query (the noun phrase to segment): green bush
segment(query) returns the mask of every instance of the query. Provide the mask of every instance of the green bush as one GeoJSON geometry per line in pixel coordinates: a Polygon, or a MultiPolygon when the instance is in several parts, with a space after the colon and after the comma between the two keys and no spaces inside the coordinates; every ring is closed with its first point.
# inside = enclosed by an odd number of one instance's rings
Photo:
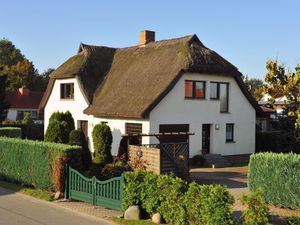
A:
{"type": "Polygon", "coordinates": [[[71,114],[68,110],[67,112],[54,112],[51,116],[49,120],[49,124],[46,131],[45,136],[45,141],[49,142],[64,143],[66,143],[65,144],[69,142],[69,133],[73,130],[75,129],[74,124],[74,120],[71,114]]]}
{"type": "Polygon", "coordinates": [[[185,195],[185,202],[189,224],[194,225],[202,224],[209,225],[213,225],[217,224],[224,225],[228,225],[233,224],[233,215],[232,206],[234,202],[234,198],[233,198],[225,187],[220,185],[199,185],[193,182],[194,183],[190,183],[188,190],[185,195]]]}
{"type": "Polygon", "coordinates": [[[191,183],[188,187],[187,183],[179,178],[168,175],[159,175],[142,170],[133,170],[135,171],[125,173],[125,184],[122,203],[122,210],[125,211],[130,205],[138,205],[146,212],[150,215],[159,212],[166,221],[167,223],[179,225],[184,224],[204,224],[213,225],[217,224],[224,225],[228,225],[233,224],[233,214],[232,212],[233,198],[229,193],[226,188],[219,185],[215,186],[211,185],[199,185],[195,183],[191,183]]]}
{"type": "Polygon", "coordinates": [[[202,155],[197,155],[193,156],[191,160],[193,165],[200,166],[202,166],[204,164],[205,160],[204,156],[202,155]]]}
{"type": "Polygon", "coordinates": [[[0,136],[14,138],[21,138],[22,134],[21,132],[21,128],[13,127],[0,127],[0,136]]]}
{"type": "Polygon", "coordinates": [[[94,157],[93,162],[96,164],[102,164],[104,165],[112,162],[111,148],[112,140],[112,134],[109,126],[108,126],[104,123],[100,123],[102,124],[97,124],[94,128],[92,132],[93,143],[94,147],[94,157]]]}
{"type": "Polygon", "coordinates": [[[299,189],[300,185],[300,155],[295,154],[291,153],[287,154],[279,153],[281,154],[269,153],[260,153],[251,155],[249,164],[248,181],[250,191],[255,191],[259,188],[261,188],[263,192],[265,198],[268,203],[284,207],[300,209],[300,193],[299,189]]]}
{"type": "Polygon", "coordinates": [[[28,124],[26,125],[33,124],[34,123],[32,118],[31,117],[29,112],[26,112],[24,117],[22,121],[22,124],[28,124]]]}
{"type": "Polygon", "coordinates": [[[289,217],[287,221],[287,225],[300,225],[300,218],[298,217],[289,217]]]}
{"type": "Polygon", "coordinates": [[[13,123],[9,125],[3,125],[2,123],[1,127],[16,127],[21,128],[22,134],[22,139],[39,140],[43,140],[44,138],[44,125],[42,124],[23,124],[13,123]]]}
{"type": "Polygon", "coordinates": [[[247,205],[248,206],[246,210],[244,212],[243,210],[243,215],[245,224],[250,225],[270,225],[270,219],[269,210],[267,204],[264,199],[261,189],[257,189],[255,192],[251,192],[247,195],[243,195],[240,199],[243,205],[247,205]]]}
{"type": "Polygon", "coordinates": [[[91,155],[86,138],[84,134],[81,130],[72,130],[69,135],[69,144],[72,145],[78,145],[82,147],[82,155],[83,167],[84,169],[88,169],[91,164],[91,155]]]}
{"type": "MultiPolygon", "coordinates": [[[[74,167],[80,168],[81,156],[81,152],[80,147],[61,144],[42,142],[0,137],[0,177],[16,182],[23,183],[29,185],[33,185],[34,187],[46,190],[55,190],[55,184],[64,183],[64,178],[60,176],[61,180],[57,181],[57,177],[55,174],[65,172],[63,171],[56,171],[55,166],[57,159],[63,159],[65,163],[68,163],[74,167]]],[[[64,170],[64,168],[60,169],[64,170]]]]}

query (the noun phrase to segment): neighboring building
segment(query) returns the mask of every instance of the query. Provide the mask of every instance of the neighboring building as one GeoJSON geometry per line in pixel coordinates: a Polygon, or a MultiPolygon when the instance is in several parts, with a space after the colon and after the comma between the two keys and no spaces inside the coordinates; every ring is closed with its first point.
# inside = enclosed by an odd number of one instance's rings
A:
{"type": "Polygon", "coordinates": [[[25,114],[25,113],[29,112],[33,120],[42,120],[43,118],[43,113],[40,113],[38,109],[40,103],[44,93],[42,92],[38,92],[30,91],[29,89],[25,88],[20,88],[16,91],[8,92],[6,95],[6,100],[9,104],[10,106],[8,111],[7,118],[8,120],[15,121],[22,120],[25,114]]]}
{"type": "MultiPolygon", "coordinates": [[[[153,133],[171,131],[188,131],[196,133],[190,139],[190,156],[198,154],[203,150],[210,153],[216,153],[224,155],[247,154],[253,153],[255,149],[255,126],[256,114],[262,111],[244,85],[239,70],[215,52],[204,46],[196,35],[187,36],[175,39],[158,41],[154,41],[154,32],[146,31],[141,33],[139,46],[124,48],[114,48],[81,44],[77,53],[60,66],[51,74],[47,89],[40,104],[40,109],[45,109],[45,130],[52,112],[70,110],[74,118],[76,127],[83,130],[89,138],[92,152],[91,134],[94,126],[101,122],[107,122],[113,133],[112,154],[116,156],[122,133],[153,133]]],[[[152,137],[143,137],[142,144],[158,143],[156,139],[152,137]]]]}
{"type": "Polygon", "coordinates": [[[276,96],[272,97],[272,96],[268,94],[264,94],[260,100],[259,99],[258,103],[260,106],[264,113],[262,116],[257,117],[257,118],[256,122],[260,131],[265,132],[274,130],[273,126],[272,125],[274,121],[279,121],[277,120],[281,117],[287,116],[284,113],[284,107],[285,107],[287,103],[286,104],[287,99],[286,96],[276,96]]]}

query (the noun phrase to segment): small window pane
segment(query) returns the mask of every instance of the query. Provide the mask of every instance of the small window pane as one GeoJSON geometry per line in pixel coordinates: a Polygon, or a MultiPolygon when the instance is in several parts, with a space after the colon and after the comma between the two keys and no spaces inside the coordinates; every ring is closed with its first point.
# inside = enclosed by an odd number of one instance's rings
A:
{"type": "Polygon", "coordinates": [[[185,81],[185,97],[193,97],[193,82],[191,81],[185,81]]]}
{"type": "Polygon", "coordinates": [[[218,89],[218,83],[210,83],[210,98],[213,99],[219,99],[218,92],[219,92],[218,89]]]}
{"type": "Polygon", "coordinates": [[[226,141],[233,141],[234,125],[232,124],[226,124],[226,141]]]}
{"type": "Polygon", "coordinates": [[[228,112],[228,84],[220,84],[220,111],[223,112],[228,112]]]}
{"type": "Polygon", "coordinates": [[[205,96],[205,86],[204,82],[195,82],[195,97],[198,98],[204,98],[205,96]]]}

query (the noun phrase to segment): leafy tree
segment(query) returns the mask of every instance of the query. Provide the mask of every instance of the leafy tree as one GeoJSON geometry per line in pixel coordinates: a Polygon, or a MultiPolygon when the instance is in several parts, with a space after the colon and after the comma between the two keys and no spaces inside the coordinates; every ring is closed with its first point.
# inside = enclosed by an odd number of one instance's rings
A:
{"type": "Polygon", "coordinates": [[[92,132],[92,136],[93,140],[95,155],[93,162],[96,164],[106,164],[112,162],[111,148],[112,140],[112,134],[109,126],[104,123],[100,123],[102,124],[97,124],[94,128],[92,132]]]}
{"type": "Polygon", "coordinates": [[[291,72],[291,71],[286,72],[286,69],[284,65],[280,64],[276,61],[269,60],[266,64],[267,72],[265,80],[268,84],[268,93],[280,92],[285,95],[287,99],[286,103],[287,103],[284,109],[287,114],[295,120],[295,127],[300,129],[300,63],[295,67],[295,71],[291,72]]]}
{"type": "Polygon", "coordinates": [[[245,76],[244,78],[244,82],[248,90],[256,100],[260,100],[264,93],[266,88],[266,84],[261,80],[256,78],[250,78],[249,80],[248,76],[245,76]]]}
{"type": "MultiPolygon", "coordinates": [[[[9,105],[6,101],[5,98],[6,94],[6,90],[5,89],[6,85],[7,75],[0,75],[0,123],[6,119],[8,111],[9,105]]],[[[1,67],[0,69],[1,71],[1,67]]]]}
{"type": "Polygon", "coordinates": [[[53,71],[53,69],[49,69],[40,75],[39,75],[32,62],[30,62],[12,42],[6,39],[0,39],[0,65],[3,65],[3,69],[0,73],[0,76],[4,74],[8,74],[7,80],[7,84],[6,89],[12,91],[16,90],[19,88],[24,86],[32,90],[39,91],[44,91],[46,87],[48,81],[48,77],[49,73],[53,71]]]}

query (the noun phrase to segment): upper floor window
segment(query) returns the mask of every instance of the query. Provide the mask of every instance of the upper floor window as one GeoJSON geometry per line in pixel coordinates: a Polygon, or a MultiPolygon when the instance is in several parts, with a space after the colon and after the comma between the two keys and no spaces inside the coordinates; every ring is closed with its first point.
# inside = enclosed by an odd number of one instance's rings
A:
{"type": "Polygon", "coordinates": [[[210,99],[219,100],[220,100],[220,112],[225,113],[223,112],[228,112],[229,108],[229,83],[214,82],[210,82],[210,99]]]}
{"type": "Polygon", "coordinates": [[[186,80],[185,83],[185,98],[190,98],[205,99],[205,81],[196,81],[186,80]]]}
{"type": "Polygon", "coordinates": [[[61,99],[74,99],[74,83],[64,83],[60,84],[60,95],[61,99]]]}

